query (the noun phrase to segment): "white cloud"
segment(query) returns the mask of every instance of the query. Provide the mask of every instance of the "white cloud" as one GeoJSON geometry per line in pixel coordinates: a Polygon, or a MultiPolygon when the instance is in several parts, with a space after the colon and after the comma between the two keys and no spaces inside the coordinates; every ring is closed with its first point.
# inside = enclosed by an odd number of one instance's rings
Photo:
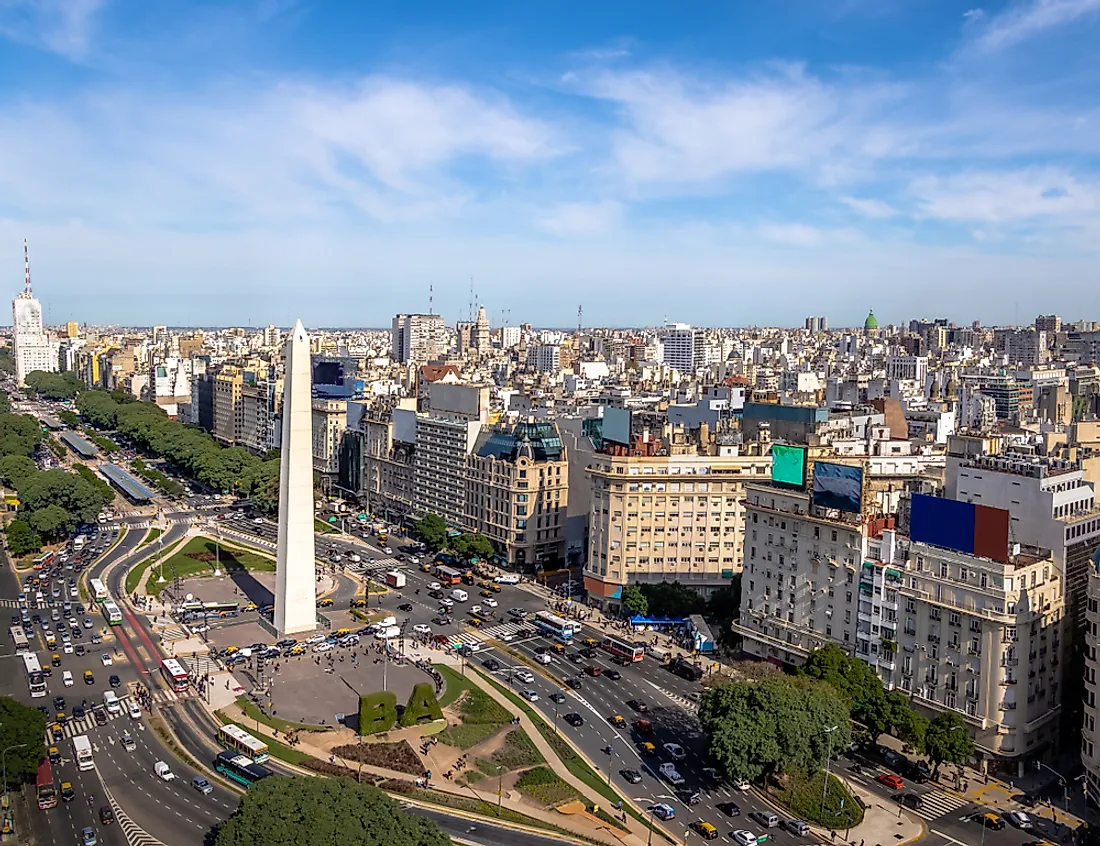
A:
{"type": "Polygon", "coordinates": [[[979,50],[994,51],[1008,48],[1031,38],[1045,31],[1073,23],[1085,17],[1100,12],[1100,0],[1027,0],[996,16],[986,16],[987,24],[977,37],[975,44],[979,50]]]}
{"type": "Polygon", "coordinates": [[[861,198],[849,196],[840,197],[841,202],[853,210],[869,218],[884,219],[892,217],[898,214],[897,210],[888,204],[880,200],[872,198],[861,198]]]}
{"type": "Polygon", "coordinates": [[[613,201],[591,203],[568,203],[559,205],[539,219],[539,224],[544,230],[560,237],[590,237],[606,234],[619,228],[622,221],[623,208],[621,204],[613,201]]]}
{"type": "Polygon", "coordinates": [[[1095,180],[1083,180],[1063,170],[1050,168],[1012,171],[974,172],[942,177],[922,177],[911,183],[910,190],[919,202],[922,213],[928,217],[957,222],[981,222],[991,224],[1014,224],[1028,222],[1075,226],[1100,213],[1100,183],[1095,180]]]}
{"type": "Polygon", "coordinates": [[[757,226],[753,231],[756,236],[765,241],[777,244],[796,247],[812,248],[841,243],[854,243],[860,239],[859,233],[852,229],[819,227],[800,223],[768,223],[757,226]]]}
{"type": "Polygon", "coordinates": [[[97,13],[104,4],[104,0],[0,0],[0,36],[55,52],[77,62],[87,55],[92,37],[97,13]]]}

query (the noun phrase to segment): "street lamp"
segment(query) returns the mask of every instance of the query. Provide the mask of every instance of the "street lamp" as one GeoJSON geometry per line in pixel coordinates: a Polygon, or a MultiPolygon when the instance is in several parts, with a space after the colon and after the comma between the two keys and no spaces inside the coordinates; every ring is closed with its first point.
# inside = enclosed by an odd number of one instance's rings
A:
{"type": "Polygon", "coordinates": [[[1056,770],[1040,761],[1035,761],[1037,770],[1047,769],[1058,777],[1059,782],[1063,789],[1063,795],[1064,809],[1068,814],[1068,783],[1064,776],[1056,770]]]}
{"type": "Polygon", "coordinates": [[[655,797],[639,797],[634,801],[644,801],[650,803],[645,812],[649,815],[649,830],[647,842],[647,846],[652,846],[653,824],[653,818],[655,815],[656,800],[663,799],[673,800],[675,797],[668,795],[658,795],[655,797]]]}
{"type": "Polygon", "coordinates": [[[824,731],[827,737],[827,752],[823,790],[823,794],[821,804],[820,818],[824,825],[824,808],[828,792],[830,772],[829,771],[831,752],[831,739],[832,733],[836,731],[839,727],[834,725],[833,727],[827,728],[824,731]]]}
{"type": "Polygon", "coordinates": [[[612,766],[613,762],[613,743],[609,743],[607,748],[608,760],[607,782],[609,786],[610,784],[612,766]]]}
{"type": "Polygon", "coordinates": [[[498,819],[501,815],[502,787],[503,767],[498,764],[498,819]]]}
{"type": "Polygon", "coordinates": [[[4,787],[4,807],[7,808],[9,804],[8,795],[8,789],[6,777],[6,756],[8,752],[15,749],[26,748],[27,744],[23,743],[10,746],[3,750],[2,755],[0,755],[0,761],[2,764],[4,787]]]}

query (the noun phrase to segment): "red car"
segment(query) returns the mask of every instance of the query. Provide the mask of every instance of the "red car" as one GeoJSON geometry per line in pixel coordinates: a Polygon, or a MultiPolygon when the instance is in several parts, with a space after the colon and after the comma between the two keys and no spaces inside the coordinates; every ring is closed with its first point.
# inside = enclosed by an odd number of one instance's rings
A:
{"type": "Polygon", "coordinates": [[[590,676],[594,677],[602,675],[602,669],[598,666],[594,665],[590,665],[585,668],[585,672],[590,676]]]}
{"type": "Polygon", "coordinates": [[[888,787],[892,790],[902,790],[905,786],[904,780],[900,777],[896,775],[888,773],[884,773],[877,777],[877,781],[888,787]]]}

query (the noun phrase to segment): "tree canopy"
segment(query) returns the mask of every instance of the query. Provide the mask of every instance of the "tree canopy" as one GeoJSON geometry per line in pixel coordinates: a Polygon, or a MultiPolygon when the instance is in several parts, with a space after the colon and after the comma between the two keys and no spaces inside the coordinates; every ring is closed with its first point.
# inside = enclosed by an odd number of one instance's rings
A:
{"type": "Polygon", "coordinates": [[[0,413],[10,413],[11,409],[10,399],[7,392],[0,390],[0,413]]]}
{"type": "Polygon", "coordinates": [[[51,505],[58,505],[73,516],[77,521],[94,522],[98,514],[110,500],[103,495],[103,491],[81,476],[61,469],[52,469],[37,474],[27,481],[19,491],[21,500],[21,508],[33,512],[51,505]]]}
{"type": "Polygon", "coordinates": [[[829,686],[806,678],[777,676],[754,682],[737,682],[704,691],[699,713],[700,721],[709,739],[709,751],[731,779],[755,780],[782,772],[813,772],[822,767],[830,748],[834,753],[848,744],[851,736],[849,708],[843,699],[829,686]]]}
{"type": "Polygon", "coordinates": [[[432,820],[403,812],[399,804],[375,787],[340,778],[289,778],[274,776],[259,781],[248,790],[233,816],[219,829],[214,846],[299,846],[317,843],[337,843],[343,846],[449,846],[450,840],[432,820]]]}
{"type": "Polygon", "coordinates": [[[625,585],[622,591],[621,602],[623,608],[632,615],[636,615],[647,616],[649,612],[649,604],[646,594],[642,591],[641,587],[635,584],[625,585]]]}
{"type": "Polygon", "coordinates": [[[5,530],[8,548],[13,555],[20,556],[38,552],[43,544],[41,536],[33,530],[26,520],[17,519],[9,523],[5,530]]]}
{"type": "Polygon", "coordinates": [[[494,549],[491,541],[483,535],[478,534],[464,533],[452,539],[449,544],[457,556],[466,560],[471,560],[475,558],[488,558],[494,554],[494,549]]]}
{"type": "Polygon", "coordinates": [[[77,396],[76,403],[77,409],[88,423],[97,429],[114,429],[117,422],[117,411],[120,405],[106,392],[92,390],[82,392],[77,396]]]}
{"type": "Polygon", "coordinates": [[[24,377],[24,382],[28,390],[48,399],[55,400],[72,399],[85,388],[82,380],[73,372],[53,373],[42,371],[31,371],[24,377]]]}
{"type": "Polygon", "coordinates": [[[12,455],[33,456],[37,445],[43,440],[44,436],[40,424],[33,416],[18,414],[0,414],[0,456],[12,455]]]}
{"type": "Polygon", "coordinates": [[[703,613],[705,601],[700,594],[678,581],[663,581],[655,584],[646,584],[638,585],[648,601],[649,615],[655,617],[686,617],[692,614],[703,613]]]}
{"type": "Polygon", "coordinates": [[[925,750],[936,772],[942,763],[947,762],[962,765],[974,755],[974,746],[967,726],[961,715],[952,711],[947,711],[939,714],[929,723],[925,735],[925,750]]]}
{"type": "Polygon", "coordinates": [[[416,534],[425,545],[433,552],[441,551],[447,544],[448,532],[445,521],[436,514],[427,514],[416,522],[416,534]]]}
{"type": "Polygon", "coordinates": [[[6,455],[0,458],[0,482],[18,489],[39,471],[34,460],[22,455],[6,455]]]}
{"type": "Polygon", "coordinates": [[[9,696],[0,697],[0,750],[23,744],[22,748],[11,749],[6,756],[7,786],[9,790],[17,790],[20,784],[34,777],[39,763],[44,756],[45,717],[38,709],[23,704],[9,696]]]}

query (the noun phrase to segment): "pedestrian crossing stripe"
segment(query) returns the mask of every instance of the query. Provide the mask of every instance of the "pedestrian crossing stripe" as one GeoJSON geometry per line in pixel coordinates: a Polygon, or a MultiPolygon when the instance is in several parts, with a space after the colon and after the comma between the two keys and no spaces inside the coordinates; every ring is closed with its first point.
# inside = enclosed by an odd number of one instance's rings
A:
{"type": "Polygon", "coordinates": [[[967,800],[949,795],[936,790],[932,790],[922,795],[923,807],[919,810],[906,809],[926,820],[932,821],[956,811],[961,808],[971,803],[967,800]]]}
{"type": "MultiPolygon", "coordinates": [[[[93,710],[90,706],[82,719],[70,718],[62,728],[63,737],[68,739],[86,732],[97,727],[93,710]]],[[[97,705],[97,709],[103,710],[107,715],[108,722],[127,716],[127,711],[129,703],[129,695],[124,695],[119,697],[121,707],[118,713],[113,714],[97,705]]],[[[55,743],[48,729],[46,733],[47,747],[55,743]]]]}
{"type": "Polygon", "coordinates": [[[19,607],[19,601],[12,599],[0,599],[0,607],[7,608],[15,608],[19,607]]]}

